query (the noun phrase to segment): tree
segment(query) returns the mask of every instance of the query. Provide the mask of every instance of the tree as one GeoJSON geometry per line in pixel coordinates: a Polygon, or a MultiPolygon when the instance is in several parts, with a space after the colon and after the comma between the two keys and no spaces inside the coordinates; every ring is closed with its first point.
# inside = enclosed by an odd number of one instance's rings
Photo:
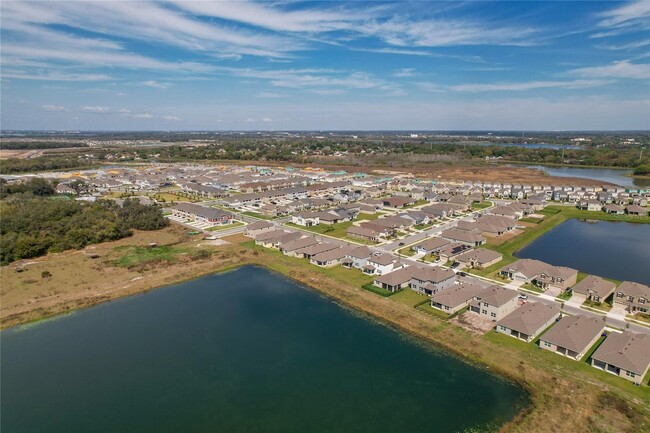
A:
{"type": "Polygon", "coordinates": [[[48,278],[49,278],[53,275],[48,271],[46,270],[41,272],[41,276],[43,279],[48,278]]]}

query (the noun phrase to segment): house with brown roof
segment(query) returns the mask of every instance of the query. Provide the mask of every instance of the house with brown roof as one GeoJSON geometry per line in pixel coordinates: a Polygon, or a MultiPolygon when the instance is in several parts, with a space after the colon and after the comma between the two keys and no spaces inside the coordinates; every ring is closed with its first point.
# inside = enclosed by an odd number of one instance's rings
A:
{"type": "Polygon", "coordinates": [[[402,196],[394,196],[383,199],[383,205],[387,207],[398,208],[403,208],[409,205],[414,204],[416,200],[410,197],[402,196]]]}
{"type": "Polygon", "coordinates": [[[226,225],[233,222],[233,214],[224,211],[220,209],[211,208],[190,203],[179,203],[172,208],[172,214],[179,218],[190,221],[199,221],[207,223],[213,226],[220,225],[226,225]]]}
{"type": "Polygon", "coordinates": [[[462,265],[469,268],[483,269],[493,265],[502,260],[502,254],[495,251],[484,248],[478,248],[463,253],[454,258],[462,265]]]}
{"type": "Polygon", "coordinates": [[[545,329],[554,323],[560,316],[560,308],[554,304],[549,305],[536,302],[532,302],[523,305],[512,312],[497,322],[496,331],[530,343],[545,329]]]}
{"type": "Polygon", "coordinates": [[[597,276],[589,275],[588,276],[574,286],[573,286],[572,290],[574,294],[579,294],[585,296],[587,300],[590,300],[596,302],[602,302],[610,296],[614,292],[616,285],[612,282],[597,276]]]}
{"type": "Polygon", "coordinates": [[[455,260],[458,256],[465,252],[472,249],[470,245],[463,243],[458,242],[454,242],[446,245],[437,252],[438,257],[441,262],[445,263],[451,260],[455,260]]]}
{"type": "Polygon", "coordinates": [[[639,386],[650,368],[650,335],[644,334],[637,334],[627,331],[622,333],[611,332],[604,341],[592,355],[590,364],[594,367],[631,381],[639,386]]]}
{"type": "Polygon", "coordinates": [[[456,279],[456,275],[454,271],[435,266],[437,267],[427,267],[414,270],[409,286],[413,291],[430,296],[454,285],[456,279]]]}
{"type": "Polygon", "coordinates": [[[418,253],[431,254],[437,253],[445,246],[451,243],[449,240],[443,238],[435,237],[434,238],[430,238],[412,247],[412,249],[418,253]]]}
{"type": "Polygon", "coordinates": [[[541,336],[539,342],[539,346],[543,349],[548,350],[575,360],[579,360],[585,355],[588,350],[599,338],[604,331],[605,327],[605,323],[604,318],[593,318],[580,315],[574,316],[565,316],[548,331],[541,336]]]}
{"type": "Polygon", "coordinates": [[[471,300],[485,289],[479,285],[468,283],[464,283],[460,284],[456,284],[431,296],[431,306],[448,314],[452,314],[467,306],[471,300]]]}
{"type": "Polygon", "coordinates": [[[342,247],[335,249],[312,255],[310,259],[310,263],[318,266],[325,267],[331,267],[341,263],[341,261],[345,259],[347,254],[356,247],[348,246],[342,246],[342,247]]]}
{"type": "Polygon", "coordinates": [[[508,289],[496,285],[492,285],[482,292],[474,297],[474,298],[469,304],[469,310],[480,315],[490,319],[495,322],[500,320],[517,308],[518,291],[508,289]]]}
{"type": "Polygon", "coordinates": [[[391,254],[385,253],[375,253],[368,258],[366,266],[362,269],[364,273],[382,275],[405,266],[405,263],[399,262],[397,258],[391,254]]]}
{"type": "Polygon", "coordinates": [[[627,205],[625,209],[627,214],[631,215],[644,216],[648,215],[648,208],[645,208],[635,204],[631,204],[633,205],[627,205]]]}
{"type": "Polygon", "coordinates": [[[273,224],[267,221],[259,221],[254,223],[253,223],[246,226],[246,230],[245,235],[248,237],[254,237],[259,234],[267,232],[272,230],[276,227],[273,224]]]}
{"type": "Polygon", "coordinates": [[[559,266],[554,266],[538,260],[530,259],[520,259],[500,269],[499,274],[516,282],[526,283],[529,282],[545,291],[550,288],[554,288],[564,290],[576,284],[578,271],[571,268],[559,266]]]}
{"type": "Polygon", "coordinates": [[[392,272],[376,277],[373,282],[373,286],[379,287],[392,292],[398,291],[409,286],[414,271],[419,268],[413,266],[402,268],[392,272]]]}
{"type": "Polygon", "coordinates": [[[284,254],[290,256],[298,256],[302,257],[302,255],[297,253],[297,251],[312,245],[318,244],[320,242],[313,236],[305,236],[286,243],[279,249],[284,254]]]}
{"type": "Polygon", "coordinates": [[[464,230],[452,229],[443,230],[440,236],[451,241],[456,242],[464,243],[473,247],[479,246],[486,243],[486,239],[482,236],[480,234],[469,231],[464,230]]]}
{"type": "Polygon", "coordinates": [[[614,302],[628,306],[628,312],[633,313],[637,311],[644,313],[648,313],[650,310],[650,287],[646,286],[646,285],[634,282],[624,281],[618,287],[615,292],[614,302]]]}
{"type": "Polygon", "coordinates": [[[318,242],[318,243],[310,245],[295,251],[295,255],[298,257],[305,258],[311,260],[312,257],[318,254],[339,248],[339,246],[333,243],[327,242],[318,242]]]}

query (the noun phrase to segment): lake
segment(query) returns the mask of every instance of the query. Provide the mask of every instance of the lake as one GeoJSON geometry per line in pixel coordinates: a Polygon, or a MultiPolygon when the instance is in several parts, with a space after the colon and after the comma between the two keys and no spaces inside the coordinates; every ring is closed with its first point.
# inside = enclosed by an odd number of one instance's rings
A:
{"type": "Polygon", "coordinates": [[[645,188],[650,187],[650,179],[638,178],[628,176],[633,170],[623,169],[591,168],[569,167],[561,167],[537,165],[526,165],[524,167],[542,170],[550,176],[563,177],[569,177],[590,179],[609,183],[628,188],[645,188]]]}
{"type": "Polygon", "coordinates": [[[454,432],[488,423],[501,424],[509,420],[529,402],[525,390],[443,352],[418,344],[403,334],[350,311],[314,291],[264,269],[248,266],[228,273],[210,276],[108,303],[30,326],[15,328],[2,332],[1,375],[2,432],[316,432],[454,432]]]}
{"type": "Polygon", "coordinates": [[[515,253],[516,257],[536,259],[555,265],[571,267],[587,273],[619,280],[627,280],[650,285],[650,273],[647,268],[650,263],[650,224],[637,224],[633,223],[600,221],[596,222],[586,222],[571,218],[535,240],[530,244],[515,253]]]}

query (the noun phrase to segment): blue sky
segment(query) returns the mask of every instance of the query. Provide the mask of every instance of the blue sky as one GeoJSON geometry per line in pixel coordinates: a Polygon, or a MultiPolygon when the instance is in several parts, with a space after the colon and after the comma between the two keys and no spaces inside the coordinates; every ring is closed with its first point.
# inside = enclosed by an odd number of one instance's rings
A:
{"type": "Polygon", "coordinates": [[[367,2],[228,2],[129,2],[125,1],[1,2],[2,69],[0,118],[3,129],[111,130],[366,129],[514,129],[519,130],[650,129],[650,0],[624,2],[582,1],[367,2]]]}

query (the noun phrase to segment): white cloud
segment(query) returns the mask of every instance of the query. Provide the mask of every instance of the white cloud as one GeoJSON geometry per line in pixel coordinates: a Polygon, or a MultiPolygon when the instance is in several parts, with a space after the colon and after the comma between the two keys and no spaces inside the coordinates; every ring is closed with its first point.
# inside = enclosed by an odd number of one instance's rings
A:
{"type": "Polygon", "coordinates": [[[66,112],[71,111],[65,107],[66,106],[58,105],[42,105],[41,107],[44,111],[57,112],[66,112]]]}
{"type": "Polygon", "coordinates": [[[638,0],[629,2],[608,11],[599,14],[600,22],[598,23],[599,27],[613,27],[615,28],[620,27],[637,26],[638,24],[645,23],[644,29],[645,27],[647,29],[648,20],[646,19],[650,18],[650,2],[646,0],[638,0]]]}
{"type": "Polygon", "coordinates": [[[177,116],[165,115],[167,116],[162,116],[163,119],[169,121],[180,121],[181,119],[177,116]]]}
{"type": "Polygon", "coordinates": [[[161,82],[160,82],[153,80],[149,80],[142,83],[143,86],[156,88],[161,89],[167,89],[171,87],[172,85],[171,83],[161,82]]]}
{"type": "Polygon", "coordinates": [[[576,89],[594,87],[598,87],[614,82],[610,80],[572,80],[570,81],[535,81],[511,83],[494,83],[462,84],[449,87],[452,90],[462,92],[476,92],[499,91],[525,91],[537,89],[552,88],[559,88],[576,89]]]}
{"type": "Polygon", "coordinates": [[[263,117],[261,120],[262,122],[267,123],[273,122],[273,119],[272,119],[268,117],[263,117]]]}
{"type": "Polygon", "coordinates": [[[604,44],[596,45],[596,48],[608,50],[613,51],[629,51],[645,47],[650,45],[650,39],[646,39],[617,45],[613,44],[604,44]]]}
{"type": "Polygon", "coordinates": [[[263,91],[258,93],[256,96],[262,98],[281,98],[286,97],[286,95],[282,93],[277,92],[263,91]]]}
{"type": "Polygon", "coordinates": [[[130,114],[129,116],[133,118],[140,119],[153,119],[154,117],[152,114],[148,113],[137,113],[135,114],[130,114]]]}
{"type": "Polygon", "coordinates": [[[415,74],[415,69],[413,68],[403,68],[396,70],[393,74],[393,76],[398,77],[413,77],[415,74]]]}
{"type": "Polygon", "coordinates": [[[446,91],[446,88],[440,85],[434,83],[428,82],[419,82],[415,84],[421,89],[426,91],[431,92],[441,93],[446,91]]]}
{"type": "Polygon", "coordinates": [[[107,113],[111,110],[110,109],[109,107],[101,106],[84,106],[82,109],[87,112],[96,113],[107,113]]]}
{"type": "Polygon", "coordinates": [[[625,60],[602,66],[585,67],[574,69],[568,72],[571,74],[592,78],[621,78],[644,79],[650,79],[650,64],[635,64],[625,60]]]}

